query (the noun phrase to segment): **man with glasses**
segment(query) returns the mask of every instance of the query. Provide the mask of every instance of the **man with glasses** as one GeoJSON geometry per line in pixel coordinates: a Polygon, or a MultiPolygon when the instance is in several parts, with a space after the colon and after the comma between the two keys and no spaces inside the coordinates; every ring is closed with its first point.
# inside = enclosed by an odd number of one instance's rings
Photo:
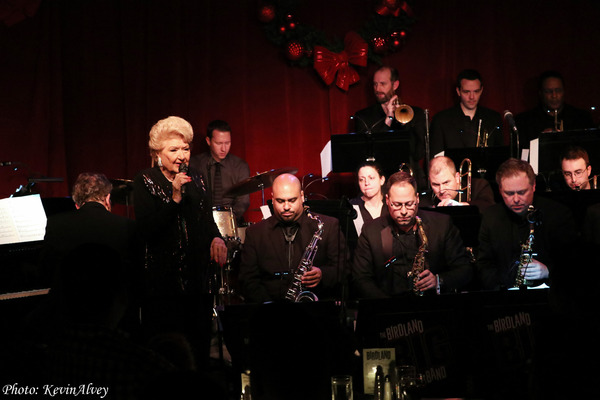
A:
{"type": "Polygon", "coordinates": [[[590,177],[592,169],[587,151],[579,146],[569,146],[562,156],[561,159],[561,168],[565,183],[571,190],[587,190],[591,188],[590,180],[593,179],[590,177]]]}
{"type": "Polygon", "coordinates": [[[421,219],[423,228],[427,241],[427,251],[425,255],[425,270],[420,273],[416,288],[420,292],[435,293],[437,288],[443,291],[450,291],[462,288],[471,280],[472,271],[468,256],[457,228],[452,224],[449,216],[419,209],[419,201],[415,179],[407,172],[397,172],[390,177],[387,184],[386,202],[390,215],[381,216],[364,226],[355,251],[353,266],[353,286],[358,298],[384,298],[413,292],[412,279],[409,275],[415,261],[415,256],[423,243],[423,238],[419,232],[417,218],[421,219]]]}
{"type": "Polygon", "coordinates": [[[514,287],[517,282],[517,275],[522,255],[529,253],[531,259],[523,265],[523,273],[527,286],[537,286],[543,283],[551,284],[554,272],[553,268],[561,265],[570,266],[569,259],[577,253],[576,248],[577,233],[573,216],[569,208],[548,198],[535,196],[535,174],[532,168],[527,162],[511,158],[499,166],[496,177],[503,203],[491,206],[483,213],[479,236],[479,245],[477,257],[477,270],[483,289],[496,290],[514,287]],[[531,250],[525,249],[529,243],[531,250]],[[533,210],[529,208],[532,204],[533,210]]]}
{"type": "Polygon", "coordinates": [[[594,127],[593,119],[588,111],[576,108],[570,105],[565,102],[565,86],[563,77],[558,71],[546,71],[540,75],[538,84],[539,90],[539,102],[538,106],[531,110],[521,113],[515,117],[516,124],[519,131],[521,148],[529,148],[530,141],[539,137],[540,133],[574,130],[590,128],[594,127]]]}

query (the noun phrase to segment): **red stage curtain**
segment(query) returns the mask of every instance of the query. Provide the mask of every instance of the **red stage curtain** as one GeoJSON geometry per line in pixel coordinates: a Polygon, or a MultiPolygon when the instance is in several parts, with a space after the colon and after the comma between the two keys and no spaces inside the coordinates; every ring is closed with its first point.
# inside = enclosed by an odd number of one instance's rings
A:
{"type": "MultiPolygon", "coordinates": [[[[65,196],[78,173],[97,170],[112,178],[132,179],[137,171],[148,166],[147,133],[154,122],[169,115],[179,115],[191,121],[196,133],[194,152],[204,151],[205,125],[212,119],[225,119],[233,126],[233,153],[246,159],[253,173],[286,166],[298,167],[300,175],[320,172],[319,152],[332,134],[350,131],[349,115],[373,102],[369,79],[376,65],[358,69],[361,81],[346,93],[334,86],[327,88],[312,68],[289,67],[283,54],[266,39],[257,16],[257,1],[227,2],[212,0],[134,0],[90,1],[44,0],[35,14],[11,26],[0,25],[0,161],[20,161],[24,166],[16,171],[7,167],[0,168],[0,197],[6,197],[32,176],[63,177],[66,182],[38,184],[42,196],[65,196]]],[[[568,101],[584,109],[597,104],[600,79],[595,62],[600,44],[600,3],[590,0],[562,1],[472,0],[416,0],[413,5],[418,20],[402,51],[383,59],[400,70],[402,101],[431,110],[431,115],[454,104],[453,80],[462,68],[477,68],[485,78],[482,104],[501,112],[506,108],[516,113],[536,105],[535,77],[543,70],[556,68],[565,75],[568,101]]],[[[297,19],[339,37],[362,25],[376,1],[330,1],[298,0],[297,19]]],[[[253,194],[251,208],[259,207],[260,195],[253,194]]]]}

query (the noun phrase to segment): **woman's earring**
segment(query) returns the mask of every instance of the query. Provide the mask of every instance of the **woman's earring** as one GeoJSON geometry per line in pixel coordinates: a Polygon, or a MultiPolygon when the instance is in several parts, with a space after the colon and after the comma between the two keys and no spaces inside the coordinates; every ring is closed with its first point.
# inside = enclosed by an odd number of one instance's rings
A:
{"type": "Polygon", "coordinates": [[[157,165],[160,167],[164,166],[163,165],[162,160],[160,156],[158,156],[157,161],[157,165]]]}

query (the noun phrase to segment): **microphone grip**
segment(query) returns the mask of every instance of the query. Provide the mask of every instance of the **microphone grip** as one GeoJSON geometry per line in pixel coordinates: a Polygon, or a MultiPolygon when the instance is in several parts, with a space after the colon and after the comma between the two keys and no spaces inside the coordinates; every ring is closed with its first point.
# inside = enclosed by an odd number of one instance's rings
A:
{"type": "MultiPolygon", "coordinates": [[[[185,173],[187,174],[189,170],[189,168],[188,164],[184,163],[183,163],[179,165],[179,172],[181,173],[185,173]]],[[[185,184],[181,186],[181,193],[184,194],[185,194],[187,184],[185,184]]]]}

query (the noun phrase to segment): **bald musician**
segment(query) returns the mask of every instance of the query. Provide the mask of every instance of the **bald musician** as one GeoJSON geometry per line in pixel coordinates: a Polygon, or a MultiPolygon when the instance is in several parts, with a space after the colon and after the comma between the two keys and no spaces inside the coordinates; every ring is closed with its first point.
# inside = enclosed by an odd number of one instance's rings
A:
{"type": "MultiPolygon", "coordinates": [[[[304,210],[304,196],[299,179],[290,174],[281,174],[274,180],[272,188],[273,216],[248,227],[242,252],[239,278],[245,300],[250,303],[259,303],[284,300],[295,271],[299,265],[306,248],[318,229],[318,222],[310,218],[304,210]]],[[[346,247],[337,219],[315,213],[325,225],[313,263],[312,269],[303,275],[302,285],[321,299],[333,298],[343,272],[346,247]]]]}
{"type": "MultiPolygon", "coordinates": [[[[431,160],[429,166],[429,180],[432,191],[432,195],[426,194],[421,199],[421,203],[423,207],[438,207],[462,205],[476,205],[481,213],[490,206],[494,204],[494,194],[487,180],[478,178],[471,178],[471,199],[467,203],[467,189],[461,189],[461,179],[460,172],[457,171],[454,162],[449,158],[442,155],[431,160]],[[460,198],[461,202],[458,201],[461,191],[463,192],[460,198]]],[[[463,182],[466,186],[466,177],[463,182]]]]}

